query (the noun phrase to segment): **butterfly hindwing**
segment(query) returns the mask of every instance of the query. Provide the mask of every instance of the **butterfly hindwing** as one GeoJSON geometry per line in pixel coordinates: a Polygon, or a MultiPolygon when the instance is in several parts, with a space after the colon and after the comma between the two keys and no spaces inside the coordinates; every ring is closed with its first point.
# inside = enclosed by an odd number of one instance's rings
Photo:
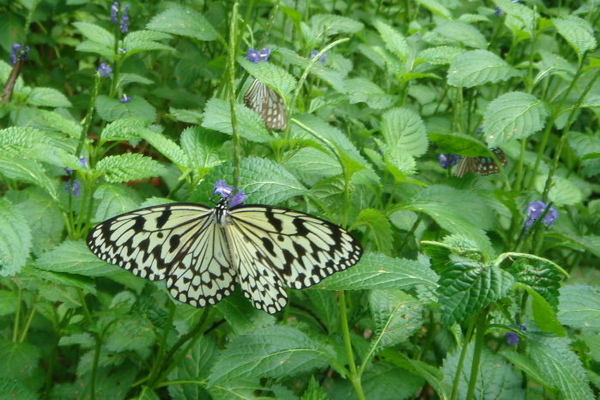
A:
{"type": "MultiPolygon", "coordinates": [[[[476,157],[462,157],[456,168],[455,175],[458,177],[462,177],[468,173],[476,173],[480,175],[488,175],[500,172],[500,167],[496,164],[496,160],[494,158],[485,156],[480,156],[476,157]]],[[[503,167],[507,165],[507,160],[503,151],[499,148],[492,148],[491,150],[503,167]]]]}
{"type": "Polygon", "coordinates": [[[265,123],[268,130],[285,130],[287,122],[287,116],[284,102],[277,92],[268,86],[258,80],[254,80],[244,97],[244,102],[246,106],[259,114],[265,123]]]}

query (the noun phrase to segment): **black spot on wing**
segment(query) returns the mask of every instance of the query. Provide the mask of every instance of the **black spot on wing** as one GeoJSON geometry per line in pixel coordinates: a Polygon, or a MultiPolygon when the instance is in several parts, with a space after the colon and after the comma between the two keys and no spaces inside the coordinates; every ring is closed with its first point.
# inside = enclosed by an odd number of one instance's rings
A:
{"type": "Polygon", "coordinates": [[[166,208],[162,213],[156,220],[158,230],[159,229],[160,229],[168,222],[171,215],[171,210],[168,208],[166,208]]]}
{"type": "Polygon", "coordinates": [[[282,232],[283,228],[283,224],[281,220],[277,218],[273,212],[271,208],[266,208],[265,211],[265,215],[267,219],[268,222],[274,227],[277,232],[282,232]]]}

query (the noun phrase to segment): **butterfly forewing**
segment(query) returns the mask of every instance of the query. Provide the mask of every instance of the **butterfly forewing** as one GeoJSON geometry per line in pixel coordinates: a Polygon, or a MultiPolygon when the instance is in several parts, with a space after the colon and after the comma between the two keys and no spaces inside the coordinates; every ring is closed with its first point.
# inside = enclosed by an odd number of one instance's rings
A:
{"type": "Polygon", "coordinates": [[[275,90],[257,80],[254,80],[244,97],[244,102],[247,107],[252,109],[258,113],[265,123],[268,130],[285,130],[287,122],[287,118],[284,101],[275,90]]]}
{"type": "MultiPolygon", "coordinates": [[[[455,173],[456,177],[462,177],[468,173],[476,173],[480,175],[488,175],[500,172],[500,167],[496,164],[496,160],[493,157],[479,156],[477,157],[462,157],[457,166],[455,173]]],[[[503,167],[507,165],[507,161],[503,151],[499,148],[492,148],[491,150],[500,162],[503,167]]]]}

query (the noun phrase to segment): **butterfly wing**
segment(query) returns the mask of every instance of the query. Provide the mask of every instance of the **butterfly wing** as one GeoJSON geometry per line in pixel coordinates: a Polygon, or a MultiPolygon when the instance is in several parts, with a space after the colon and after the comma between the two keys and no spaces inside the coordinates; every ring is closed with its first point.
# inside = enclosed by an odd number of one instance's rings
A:
{"type": "Polygon", "coordinates": [[[87,238],[88,246],[95,255],[106,262],[117,265],[140,277],[150,280],[166,280],[171,296],[178,300],[199,307],[216,303],[233,291],[236,279],[234,270],[230,268],[230,255],[223,231],[215,221],[215,209],[189,203],[173,203],[140,209],[114,217],[98,225],[91,230],[87,238]]]}
{"type": "MultiPolygon", "coordinates": [[[[494,174],[500,172],[500,168],[493,157],[479,156],[477,157],[462,157],[457,166],[455,173],[456,177],[461,177],[470,172],[485,176],[486,175],[494,174]]],[[[491,150],[503,167],[507,165],[507,160],[503,151],[499,148],[492,148],[491,150]]]]}
{"type": "Polygon", "coordinates": [[[287,122],[287,118],[284,101],[275,90],[264,84],[258,80],[254,80],[244,97],[244,104],[258,113],[265,123],[268,130],[285,130],[287,122]]]}
{"type": "Polygon", "coordinates": [[[282,284],[299,290],[316,284],[329,275],[347,268],[357,263],[362,253],[362,248],[357,240],[341,227],[324,220],[299,212],[287,209],[258,205],[242,205],[229,210],[226,228],[231,247],[239,257],[237,261],[239,281],[246,296],[252,300],[256,307],[271,313],[281,310],[287,302],[287,296],[282,288],[282,284]]]}

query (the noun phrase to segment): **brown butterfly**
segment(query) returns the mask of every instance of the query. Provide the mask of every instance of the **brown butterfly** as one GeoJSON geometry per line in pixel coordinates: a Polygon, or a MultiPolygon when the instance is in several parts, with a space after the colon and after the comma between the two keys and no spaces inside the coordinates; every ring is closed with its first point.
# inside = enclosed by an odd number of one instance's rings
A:
{"type": "MultiPolygon", "coordinates": [[[[22,49],[19,51],[20,46],[16,48],[13,67],[6,83],[4,89],[2,93],[2,105],[6,104],[10,100],[16,81],[20,74],[23,67],[28,56],[29,48],[28,46],[22,46],[22,49]]],[[[15,49],[15,46],[12,47],[15,49]]]]}
{"type": "MultiPolygon", "coordinates": [[[[498,173],[500,168],[493,157],[482,156],[472,157],[463,157],[460,160],[454,174],[458,177],[462,177],[468,173],[476,173],[480,175],[488,175],[498,173]]],[[[503,151],[499,148],[492,148],[491,150],[502,165],[502,167],[506,166],[507,160],[503,151]]]]}
{"type": "Polygon", "coordinates": [[[274,130],[285,130],[287,122],[287,116],[284,101],[275,90],[264,84],[258,80],[254,80],[244,97],[244,102],[247,107],[255,111],[260,115],[269,131],[274,130]]]}

